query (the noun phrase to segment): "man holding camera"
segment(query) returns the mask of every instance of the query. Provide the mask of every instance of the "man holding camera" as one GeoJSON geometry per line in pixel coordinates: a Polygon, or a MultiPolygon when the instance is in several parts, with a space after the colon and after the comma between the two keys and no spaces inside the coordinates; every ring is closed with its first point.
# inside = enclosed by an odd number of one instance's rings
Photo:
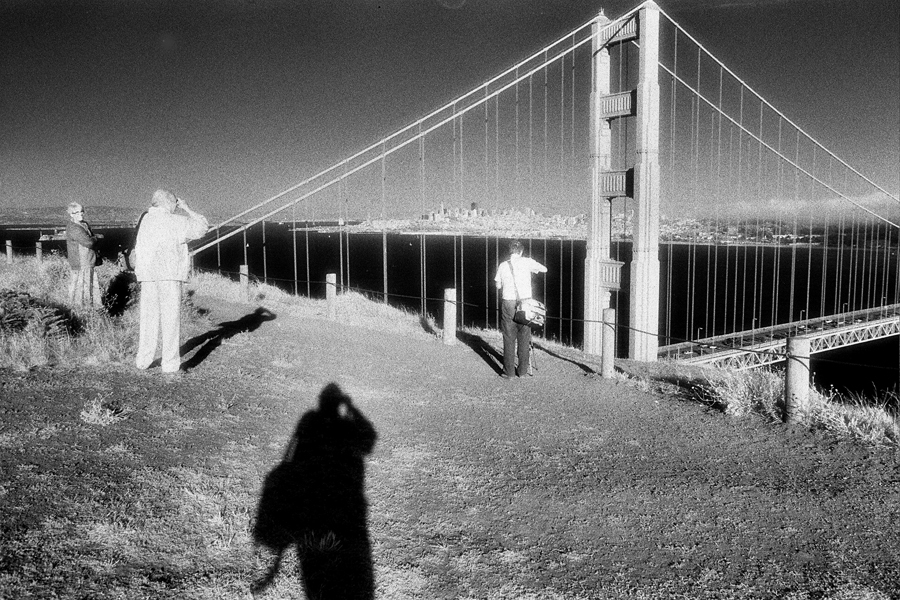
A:
{"type": "Polygon", "coordinates": [[[510,258],[499,265],[495,278],[496,287],[501,291],[501,329],[503,336],[503,377],[508,379],[516,375],[520,376],[531,375],[530,366],[531,328],[529,324],[520,324],[513,321],[518,301],[532,298],[531,277],[533,273],[545,273],[548,269],[536,260],[523,256],[524,247],[520,241],[514,239],[509,246],[510,258]],[[518,357],[518,366],[516,369],[516,357],[518,357]]]}
{"type": "Polygon", "coordinates": [[[153,194],[150,208],[140,222],[133,253],[135,274],[140,286],[140,321],[138,349],[135,361],[136,367],[146,370],[154,360],[159,339],[162,347],[161,369],[164,374],[175,374],[180,370],[180,319],[183,282],[187,281],[190,268],[190,261],[187,242],[204,236],[209,227],[207,219],[189,208],[185,203],[168,191],[160,189],[153,194]],[[178,208],[185,214],[176,214],[178,208]]]}

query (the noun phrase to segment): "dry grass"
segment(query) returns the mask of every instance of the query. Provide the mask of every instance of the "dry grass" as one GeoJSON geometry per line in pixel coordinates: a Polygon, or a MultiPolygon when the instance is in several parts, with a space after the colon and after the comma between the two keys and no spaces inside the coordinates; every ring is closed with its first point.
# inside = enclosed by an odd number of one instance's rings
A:
{"type": "MultiPolygon", "coordinates": [[[[0,366],[19,370],[58,365],[100,364],[122,362],[133,356],[137,318],[135,309],[126,310],[120,317],[111,317],[102,311],[67,305],[67,292],[70,269],[65,259],[58,255],[48,255],[40,263],[33,257],[16,258],[11,265],[0,264],[0,289],[23,292],[48,305],[64,307],[69,313],[74,326],[64,335],[50,335],[38,322],[29,322],[24,330],[16,332],[0,332],[0,366]]],[[[114,265],[105,262],[97,271],[102,290],[119,271],[114,265]]]]}
{"type": "MultiPolygon", "coordinates": [[[[527,402],[502,388],[486,390],[476,402],[456,402],[452,395],[421,399],[419,406],[398,402],[381,416],[379,450],[367,466],[378,597],[388,600],[446,598],[513,600],[693,597],[707,585],[713,598],[749,598],[772,593],[772,588],[742,588],[758,581],[797,581],[792,573],[772,573],[783,565],[748,557],[740,537],[749,532],[739,502],[755,496],[712,484],[715,464],[690,464],[678,457],[649,488],[636,488],[653,475],[647,455],[664,462],[657,449],[629,445],[629,431],[618,431],[589,414],[569,418],[538,402],[527,402]],[[659,540],[704,543],[713,536],[727,546],[707,554],[733,558],[735,570],[711,562],[685,575],[669,564],[659,567],[664,578],[654,583],[626,570],[642,566],[630,553],[659,540]],[[673,511],[682,492],[709,492],[710,511],[697,516],[698,532],[683,524],[703,502],[673,511]],[[615,485],[615,472],[633,465],[635,476],[615,485]],[[595,561],[612,547],[613,558],[599,565],[595,561]],[[666,491],[666,486],[687,476],[683,486],[666,491]],[[724,536],[712,529],[713,522],[723,524],[724,536]],[[682,524],[693,537],[682,538],[682,524]]],[[[75,382],[72,373],[50,371],[46,384],[24,375],[0,388],[7,401],[0,431],[0,459],[7,468],[0,479],[0,504],[4,516],[0,538],[0,598],[188,599],[247,600],[250,581],[266,568],[267,557],[254,550],[249,533],[262,481],[285,440],[275,428],[286,418],[282,401],[296,411],[296,398],[269,397],[245,403],[238,378],[234,390],[172,389],[147,378],[123,379],[138,389],[97,380],[98,368],[75,382]],[[15,403],[23,389],[34,393],[27,402],[15,403]]],[[[704,389],[701,399],[732,415],[762,414],[777,421],[782,384],[766,375],[712,374],[704,385],[694,373],[682,379],[704,389]]],[[[65,340],[54,360],[128,361],[136,325],[133,310],[120,317],[86,316],[85,334],[65,340]]],[[[888,443],[877,413],[868,414],[862,400],[848,403],[833,397],[815,400],[815,426],[858,437],[868,427],[872,443],[888,443]]],[[[347,324],[425,335],[419,316],[348,294],[339,297],[338,316],[347,324]]],[[[887,598],[886,594],[852,579],[859,574],[853,554],[861,549],[836,539],[834,553],[848,556],[815,581],[831,595],[790,590],[782,597],[887,598]]],[[[279,313],[326,319],[324,301],[298,298],[256,285],[256,301],[279,313]]],[[[199,276],[189,286],[196,293],[240,301],[240,286],[221,277],[199,276]]],[[[305,598],[296,575],[283,575],[263,597],[273,600],[305,598]]],[[[34,335],[15,340],[22,365],[45,353],[34,335]]],[[[540,340],[552,352],[585,363],[576,350],[540,340]]],[[[295,556],[287,556],[282,572],[296,574],[295,556]]],[[[497,332],[476,331],[492,344],[500,341],[497,332]]],[[[833,530],[854,540],[858,527],[833,530]]],[[[670,551],[654,546],[647,556],[654,558],[670,551]]],[[[792,533],[781,532],[786,546],[796,543],[792,533]]],[[[865,499],[881,492],[875,487],[858,496],[865,499]]],[[[883,557],[874,567],[894,565],[883,557]]],[[[880,410],[891,412],[887,398],[880,410]]],[[[872,503],[863,512],[873,517],[872,503]]]]}
{"type": "MultiPolygon", "coordinates": [[[[293,295],[278,288],[258,281],[250,282],[245,292],[240,284],[216,273],[196,272],[187,287],[196,294],[218,298],[237,303],[249,302],[269,309],[276,313],[305,318],[328,318],[326,300],[293,295]]],[[[362,294],[350,291],[336,295],[335,304],[335,319],[343,324],[396,334],[433,337],[440,334],[431,315],[422,317],[414,311],[371,300],[362,294]]]]}
{"type": "MultiPolygon", "coordinates": [[[[727,371],[708,369],[684,369],[673,365],[675,375],[667,375],[668,380],[674,379],[690,391],[692,397],[717,408],[731,416],[740,417],[752,414],[761,416],[771,422],[782,422],[785,408],[784,374],[765,370],[727,371]]],[[[821,391],[811,385],[808,410],[805,421],[810,428],[828,431],[836,434],[861,440],[873,445],[900,446],[900,415],[897,410],[897,393],[888,391],[881,397],[866,397],[860,394],[844,396],[835,390],[821,391]]]]}

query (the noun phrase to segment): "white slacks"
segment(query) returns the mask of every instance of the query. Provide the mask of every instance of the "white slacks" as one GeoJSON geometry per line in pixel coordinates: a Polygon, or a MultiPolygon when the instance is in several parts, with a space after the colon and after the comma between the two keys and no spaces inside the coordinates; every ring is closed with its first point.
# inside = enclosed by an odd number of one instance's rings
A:
{"type": "Polygon", "coordinates": [[[182,281],[146,281],[141,283],[139,306],[140,319],[138,349],[135,362],[136,366],[141,369],[147,369],[155,358],[157,345],[160,338],[162,342],[161,371],[168,373],[177,372],[181,366],[180,349],[180,317],[182,286],[182,281]]]}

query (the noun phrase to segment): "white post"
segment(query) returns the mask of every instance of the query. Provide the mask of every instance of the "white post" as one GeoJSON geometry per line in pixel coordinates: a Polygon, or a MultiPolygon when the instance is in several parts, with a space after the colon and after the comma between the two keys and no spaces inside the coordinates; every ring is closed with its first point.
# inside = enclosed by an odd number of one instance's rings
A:
{"type": "Polygon", "coordinates": [[[639,12],[639,31],[640,49],[637,103],[636,161],[634,188],[635,211],[633,237],[633,253],[631,273],[629,357],[638,361],[652,362],[657,360],[660,281],[659,276],[659,126],[659,23],[660,11],[654,2],[648,2],[639,12]]]}
{"type": "Polygon", "coordinates": [[[805,420],[808,411],[810,374],[810,338],[801,336],[789,338],[787,342],[787,363],[785,379],[785,412],[784,419],[786,423],[799,423],[805,420]]]}
{"type": "Polygon", "coordinates": [[[42,244],[40,240],[36,242],[35,249],[36,254],[35,255],[38,263],[42,262],[42,244]]]}
{"type": "Polygon", "coordinates": [[[615,340],[616,326],[616,310],[611,308],[606,308],[603,312],[603,339],[601,361],[601,377],[605,379],[613,378],[615,374],[615,369],[614,365],[616,344],[615,340]]]}
{"type": "Polygon", "coordinates": [[[245,300],[249,301],[249,269],[248,265],[244,264],[239,266],[240,280],[240,285],[243,296],[245,300]]]}
{"type": "Polygon", "coordinates": [[[7,264],[12,264],[13,260],[12,259],[12,244],[11,240],[6,240],[6,256],[7,264]]]}
{"type": "Polygon", "coordinates": [[[335,273],[328,273],[326,276],[326,294],[327,318],[332,321],[336,319],[336,287],[337,277],[335,273]]]}
{"type": "Polygon", "coordinates": [[[444,292],[444,304],[443,343],[446,345],[456,345],[457,315],[457,290],[454,288],[447,288],[444,292]]]}

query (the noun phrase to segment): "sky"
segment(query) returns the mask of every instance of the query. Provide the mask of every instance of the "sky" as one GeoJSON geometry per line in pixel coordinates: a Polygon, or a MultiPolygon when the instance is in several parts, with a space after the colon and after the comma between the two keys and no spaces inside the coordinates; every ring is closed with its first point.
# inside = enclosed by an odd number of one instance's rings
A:
{"type": "MultiPolygon", "coordinates": [[[[200,211],[220,219],[279,192],[426,114],[593,18],[601,8],[612,18],[635,6],[635,0],[60,0],[0,0],[0,207],[63,206],[73,200],[86,204],[144,208],[157,187],[170,188],[200,211]]],[[[760,94],[829,149],[893,194],[900,190],[900,1],[886,0],[660,0],[660,7],[760,94]]]]}

